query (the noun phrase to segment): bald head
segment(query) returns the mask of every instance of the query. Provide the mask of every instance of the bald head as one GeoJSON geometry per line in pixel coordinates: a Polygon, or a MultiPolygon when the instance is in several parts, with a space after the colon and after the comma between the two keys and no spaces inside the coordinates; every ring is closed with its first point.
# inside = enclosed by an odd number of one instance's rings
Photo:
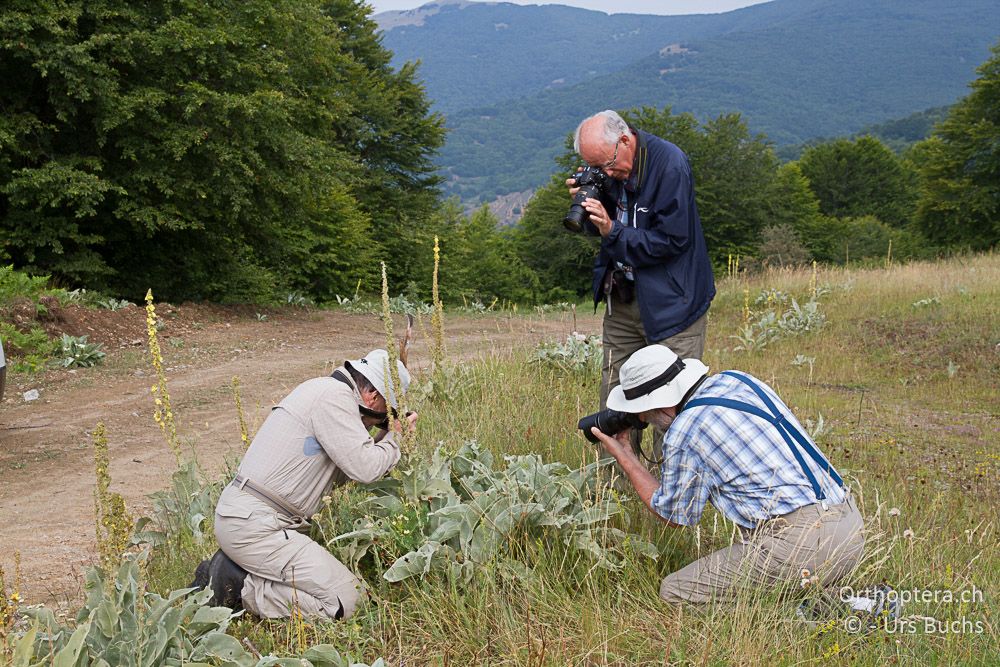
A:
{"type": "Polygon", "coordinates": [[[617,112],[610,110],[605,110],[583,120],[577,128],[574,137],[574,148],[577,153],[582,155],[582,148],[587,147],[604,148],[615,144],[622,135],[629,133],[628,125],[617,112]]]}
{"type": "Polygon", "coordinates": [[[601,169],[615,180],[624,181],[629,177],[635,155],[634,138],[628,124],[613,110],[605,110],[586,119],[577,127],[574,138],[575,150],[588,165],[601,169]]]}

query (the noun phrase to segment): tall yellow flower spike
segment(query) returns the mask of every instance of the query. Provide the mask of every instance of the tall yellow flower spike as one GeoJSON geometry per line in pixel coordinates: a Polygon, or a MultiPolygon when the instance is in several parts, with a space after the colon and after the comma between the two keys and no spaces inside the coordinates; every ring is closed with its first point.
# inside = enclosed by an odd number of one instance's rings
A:
{"type": "MultiPolygon", "coordinates": [[[[391,379],[392,386],[395,390],[398,414],[402,416],[406,414],[405,395],[401,383],[397,362],[399,355],[394,332],[389,300],[386,267],[383,261],[381,265],[382,277],[382,302],[383,310],[382,317],[385,328],[386,346],[388,357],[387,363],[388,367],[385,371],[386,377],[391,379]]],[[[412,439],[408,430],[405,426],[405,417],[403,417],[404,427],[399,440],[400,449],[403,455],[409,455],[412,447],[412,439]]]]}
{"type": "Polygon", "coordinates": [[[250,439],[248,434],[248,430],[242,405],[240,387],[240,380],[238,376],[232,377],[232,388],[237,410],[242,441],[245,449],[249,447],[250,443],[250,439]]]}
{"type": "Polygon", "coordinates": [[[167,387],[167,382],[163,366],[163,360],[157,334],[156,322],[157,321],[151,288],[145,297],[146,303],[146,318],[150,357],[156,373],[157,383],[150,388],[154,398],[154,419],[164,434],[168,445],[175,457],[178,467],[181,462],[181,452],[167,387]]]}
{"type": "Polygon", "coordinates": [[[444,358],[444,349],[443,306],[439,293],[439,273],[440,257],[439,240],[435,235],[434,244],[434,264],[432,282],[432,304],[433,308],[432,321],[432,327],[434,335],[434,346],[432,356],[433,368],[435,372],[440,372],[444,358]]]}

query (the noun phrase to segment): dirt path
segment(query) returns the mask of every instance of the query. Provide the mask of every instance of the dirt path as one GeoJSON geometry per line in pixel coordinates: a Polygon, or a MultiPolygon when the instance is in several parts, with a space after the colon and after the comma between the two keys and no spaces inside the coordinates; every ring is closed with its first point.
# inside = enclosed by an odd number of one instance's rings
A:
{"type": "MultiPolygon", "coordinates": [[[[28,603],[46,602],[73,606],[80,597],[83,569],[95,560],[93,497],[94,477],[90,431],[100,420],[107,426],[111,458],[112,490],[122,493],[130,510],[139,514],[149,509],[147,495],[166,486],[175,463],[153,418],[150,388],[154,381],[139,338],[122,342],[99,368],[49,372],[38,378],[14,377],[0,412],[0,563],[8,573],[12,571],[15,551],[20,553],[23,582],[21,593],[28,603]],[[40,389],[41,399],[25,403],[21,394],[30,389],[40,389]]],[[[198,460],[212,473],[222,470],[225,453],[240,449],[239,427],[230,384],[234,375],[241,378],[244,410],[252,430],[261,423],[269,407],[302,380],[330,372],[335,365],[383,344],[384,336],[380,320],[374,315],[291,311],[270,314],[264,322],[246,314],[168,323],[160,335],[181,442],[196,449],[198,460]]],[[[446,324],[446,347],[449,360],[469,358],[565,337],[574,327],[570,314],[523,318],[483,317],[449,317],[446,324]]],[[[428,344],[419,329],[410,353],[410,367],[418,372],[429,364],[428,344]]],[[[598,331],[598,318],[580,318],[581,331],[598,331]]],[[[131,309],[133,317],[145,320],[141,310],[131,309]]]]}

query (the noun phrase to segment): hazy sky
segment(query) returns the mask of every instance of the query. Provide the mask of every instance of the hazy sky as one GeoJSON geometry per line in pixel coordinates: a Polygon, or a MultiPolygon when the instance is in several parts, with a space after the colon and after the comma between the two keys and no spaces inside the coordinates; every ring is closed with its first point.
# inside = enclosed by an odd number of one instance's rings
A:
{"type": "MultiPolygon", "coordinates": [[[[719,13],[763,2],[767,0],[559,0],[555,1],[539,0],[503,0],[514,4],[527,5],[560,4],[613,13],[636,13],[670,15],[675,14],[708,13],[719,13]]],[[[373,6],[376,13],[384,11],[416,8],[433,0],[367,0],[373,6]]]]}

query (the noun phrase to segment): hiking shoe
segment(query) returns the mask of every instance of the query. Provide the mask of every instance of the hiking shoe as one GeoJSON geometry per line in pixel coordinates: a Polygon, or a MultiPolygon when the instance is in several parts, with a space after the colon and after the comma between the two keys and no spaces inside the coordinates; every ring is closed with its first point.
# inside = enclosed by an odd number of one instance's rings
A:
{"type": "Polygon", "coordinates": [[[203,589],[209,585],[210,576],[209,578],[210,559],[204,559],[196,568],[193,582],[189,586],[189,588],[196,588],[203,589]]]}
{"type": "Polygon", "coordinates": [[[211,606],[221,606],[231,608],[234,612],[243,609],[241,593],[247,572],[230,558],[220,549],[213,556],[209,561],[203,561],[196,571],[196,582],[204,564],[208,563],[207,576],[213,595],[207,603],[211,606]]]}
{"type": "Polygon", "coordinates": [[[853,615],[861,618],[868,630],[892,626],[902,615],[903,608],[902,601],[896,591],[886,584],[879,584],[874,586],[858,590],[856,595],[846,597],[842,600],[848,607],[853,615]]]}

